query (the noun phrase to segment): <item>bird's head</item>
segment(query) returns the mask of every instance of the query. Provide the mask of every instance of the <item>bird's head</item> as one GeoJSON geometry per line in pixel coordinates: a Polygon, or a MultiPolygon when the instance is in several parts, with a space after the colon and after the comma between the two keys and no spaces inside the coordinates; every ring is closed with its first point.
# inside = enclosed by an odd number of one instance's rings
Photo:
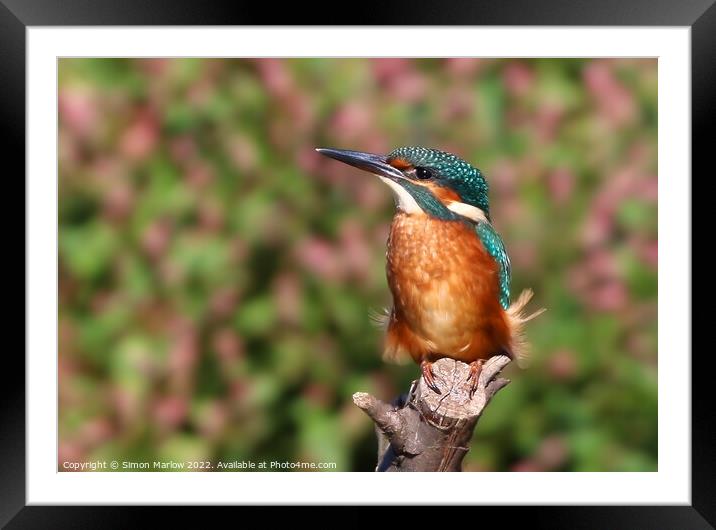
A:
{"type": "Polygon", "coordinates": [[[460,216],[476,220],[489,219],[488,185],[480,170],[453,154],[438,150],[421,147],[402,147],[394,150],[387,155],[381,155],[355,151],[327,148],[317,148],[319,153],[376,175],[394,191],[398,208],[410,214],[425,214],[444,219],[454,219],[460,216]]]}

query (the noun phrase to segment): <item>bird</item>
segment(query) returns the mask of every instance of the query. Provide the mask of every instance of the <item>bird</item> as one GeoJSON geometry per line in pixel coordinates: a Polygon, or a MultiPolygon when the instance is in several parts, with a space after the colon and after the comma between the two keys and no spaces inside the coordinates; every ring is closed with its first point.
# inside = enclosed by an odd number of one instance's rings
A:
{"type": "Polygon", "coordinates": [[[386,273],[393,304],[380,319],[385,328],[383,360],[401,363],[412,360],[418,364],[427,386],[439,395],[432,364],[444,356],[469,364],[470,397],[474,394],[484,362],[492,356],[506,355],[523,365],[528,353],[528,345],[524,335],[524,324],[544,312],[544,307],[526,316],[524,309],[534,294],[531,289],[525,289],[513,303],[510,298],[511,266],[509,257],[502,239],[492,224],[487,180],[481,171],[455,154],[432,148],[409,146],[395,149],[386,155],[334,148],[315,148],[318,153],[376,176],[393,191],[396,207],[387,242],[386,273]]]}

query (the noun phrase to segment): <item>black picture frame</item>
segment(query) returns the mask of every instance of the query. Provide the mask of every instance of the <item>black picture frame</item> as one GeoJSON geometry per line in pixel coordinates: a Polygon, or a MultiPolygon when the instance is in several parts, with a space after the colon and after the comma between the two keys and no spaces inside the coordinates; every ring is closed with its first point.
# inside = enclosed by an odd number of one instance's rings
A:
{"type": "MultiPolygon", "coordinates": [[[[715,120],[716,99],[716,0],[603,0],[595,3],[584,0],[507,0],[415,3],[403,0],[386,4],[364,1],[357,8],[314,5],[282,2],[281,7],[266,3],[216,3],[181,0],[146,2],[139,0],[110,1],[106,0],[0,0],[0,69],[3,81],[0,96],[0,122],[4,128],[5,160],[15,162],[16,171],[6,173],[6,178],[20,182],[19,175],[25,175],[25,70],[26,30],[27,26],[144,25],[296,25],[438,25],[687,26],[691,27],[692,75],[692,173],[705,169],[712,148],[707,129],[715,120]]],[[[514,520],[515,515],[528,517],[532,528],[713,528],[716,524],[716,430],[708,392],[711,375],[706,365],[707,355],[692,356],[692,504],[688,506],[622,506],[478,507],[480,524],[485,524],[487,516],[499,521],[514,520]]],[[[146,507],[114,507],[27,506],[25,499],[25,362],[15,348],[7,348],[4,355],[3,410],[0,441],[2,465],[0,476],[0,523],[8,528],[67,527],[124,527],[146,518],[146,507]]],[[[185,524],[193,522],[184,509],[161,515],[174,518],[178,513],[185,524]]],[[[196,518],[196,524],[206,524],[206,517],[196,518]]]]}

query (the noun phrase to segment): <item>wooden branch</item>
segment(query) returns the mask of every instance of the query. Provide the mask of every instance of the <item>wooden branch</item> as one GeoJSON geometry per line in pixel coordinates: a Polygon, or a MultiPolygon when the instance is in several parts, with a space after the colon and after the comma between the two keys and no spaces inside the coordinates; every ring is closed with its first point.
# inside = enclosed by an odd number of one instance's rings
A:
{"type": "Polygon", "coordinates": [[[469,443],[478,420],[493,396],[508,384],[509,380],[495,378],[510,361],[505,355],[491,358],[484,364],[475,393],[470,398],[469,365],[447,358],[441,359],[433,364],[434,380],[441,393],[436,393],[427,387],[422,377],[412,385],[409,393],[400,397],[391,404],[384,403],[370,394],[360,392],[353,394],[353,402],[374,421],[378,440],[378,463],[375,471],[461,471],[462,460],[469,449],[469,443]]]}

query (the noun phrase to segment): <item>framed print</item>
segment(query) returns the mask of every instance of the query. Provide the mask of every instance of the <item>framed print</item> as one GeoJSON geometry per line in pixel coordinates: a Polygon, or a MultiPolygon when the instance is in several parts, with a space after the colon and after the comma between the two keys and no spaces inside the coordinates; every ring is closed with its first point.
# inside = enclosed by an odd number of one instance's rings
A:
{"type": "Polygon", "coordinates": [[[703,362],[691,353],[691,176],[707,156],[705,134],[713,104],[716,9],[710,2],[588,5],[549,1],[538,12],[527,2],[362,9],[351,22],[322,11],[310,22],[289,7],[270,19],[255,5],[240,14],[188,2],[162,7],[3,2],[0,8],[0,43],[7,87],[2,104],[9,156],[26,176],[26,356],[9,355],[17,388],[7,387],[2,522],[12,528],[102,520],[127,525],[140,505],[456,505],[518,508],[539,526],[601,528],[710,528],[713,523],[713,441],[703,362]]]}

